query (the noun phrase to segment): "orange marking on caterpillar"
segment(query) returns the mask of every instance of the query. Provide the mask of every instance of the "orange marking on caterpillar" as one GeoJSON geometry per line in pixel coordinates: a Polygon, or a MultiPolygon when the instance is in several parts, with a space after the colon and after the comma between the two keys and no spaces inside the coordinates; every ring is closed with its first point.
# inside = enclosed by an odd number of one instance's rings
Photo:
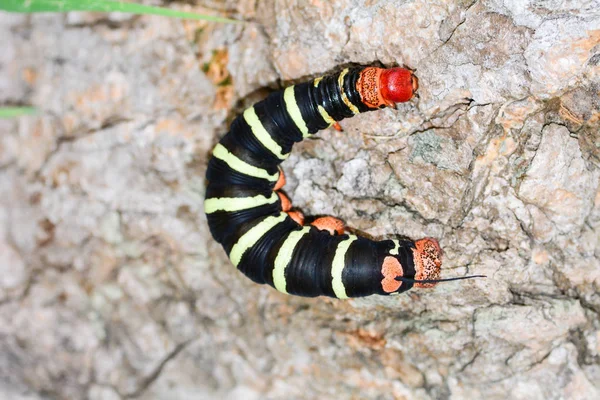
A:
{"type": "Polygon", "coordinates": [[[396,103],[405,102],[411,99],[419,86],[417,77],[409,70],[402,68],[397,68],[385,69],[374,67],[368,67],[361,71],[356,87],[364,104],[372,108],[378,108],[385,106],[396,108],[396,103]]]}
{"type": "Polygon", "coordinates": [[[291,210],[292,208],[292,204],[290,199],[286,195],[281,192],[277,191],[279,192],[276,192],[280,200],[282,211],[286,212],[291,210]]]}
{"type": "Polygon", "coordinates": [[[382,288],[386,293],[390,293],[394,292],[398,290],[403,283],[395,278],[403,276],[404,271],[400,262],[396,258],[391,256],[387,256],[384,260],[382,267],[381,272],[384,278],[381,282],[382,288]]]}
{"type": "Polygon", "coordinates": [[[329,216],[325,217],[321,217],[314,220],[311,224],[313,226],[320,230],[327,230],[332,236],[335,233],[342,235],[344,232],[345,225],[343,221],[334,217],[329,216]]]}
{"type": "Polygon", "coordinates": [[[334,129],[340,132],[343,132],[343,129],[338,121],[336,121],[332,126],[334,129]]]}
{"type": "Polygon", "coordinates": [[[293,211],[291,211],[287,212],[288,216],[298,224],[302,226],[304,225],[304,217],[303,213],[297,210],[293,211]]]}
{"type": "MultiPolygon", "coordinates": [[[[415,280],[435,280],[440,278],[443,252],[441,249],[437,240],[432,238],[423,238],[415,242],[415,248],[412,249],[415,268],[416,271],[415,280]]],[[[429,288],[433,287],[438,283],[415,283],[414,287],[425,288],[429,288]]]]}
{"type": "Polygon", "coordinates": [[[283,171],[279,166],[279,176],[277,181],[273,189],[275,191],[279,190],[280,189],[286,184],[286,179],[283,171]]]}

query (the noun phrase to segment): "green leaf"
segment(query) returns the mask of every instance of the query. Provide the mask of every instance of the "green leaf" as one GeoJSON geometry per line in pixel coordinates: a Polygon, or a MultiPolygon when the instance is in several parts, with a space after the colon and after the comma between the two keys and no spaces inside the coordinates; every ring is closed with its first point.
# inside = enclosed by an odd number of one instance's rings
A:
{"type": "Polygon", "coordinates": [[[36,109],[32,107],[0,107],[0,118],[11,118],[26,115],[32,115],[36,113],[36,109]]]}
{"type": "Polygon", "coordinates": [[[174,10],[172,9],[118,1],[108,0],[0,0],[0,10],[19,13],[54,12],[84,11],[103,12],[119,12],[135,14],[140,14],[157,15],[178,18],[205,20],[214,22],[233,23],[240,23],[240,21],[214,16],[174,10]]]}

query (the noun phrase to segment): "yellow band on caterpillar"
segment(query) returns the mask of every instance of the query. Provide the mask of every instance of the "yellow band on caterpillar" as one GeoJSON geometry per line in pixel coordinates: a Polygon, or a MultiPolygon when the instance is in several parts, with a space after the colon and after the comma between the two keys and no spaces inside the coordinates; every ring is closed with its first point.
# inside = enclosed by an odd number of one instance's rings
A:
{"type": "Polygon", "coordinates": [[[264,169],[253,166],[240,159],[228,151],[223,145],[219,143],[215,147],[213,151],[213,156],[218,159],[226,163],[229,167],[238,172],[246,175],[258,178],[265,179],[269,181],[276,182],[279,177],[279,173],[274,174],[270,174],[264,169]]]}
{"type": "Polygon", "coordinates": [[[360,112],[356,106],[348,99],[347,95],[344,90],[343,86],[344,82],[344,79],[345,75],[349,72],[348,68],[345,68],[340,74],[338,78],[338,84],[342,100],[345,104],[355,115],[360,113],[360,112]]]}
{"type": "Polygon", "coordinates": [[[243,116],[245,120],[250,127],[254,135],[260,143],[279,159],[283,160],[287,158],[290,154],[283,154],[283,150],[279,144],[273,139],[264,127],[257,115],[254,107],[250,107],[244,111],[243,116]]]}
{"type": "Polygon", "coordinates": [[[295,97],[294,90],[294,85],[285,89],[284,94],[284,100],[287,112],[291,117],[297,127],[301,132],[304,138],[305,137],[309,136],[309,131],[307,125],[302,116],[300,109],[297,104],[295,97]]]}
{"type": "Polygon", "coordinates": [[[274,191],[271,196],[267,198],[263,195],[259,195],[251,197],[215,198],[209,198],[204,201],[204,209],[206,214],[210,214],[219,211],[232,212],[244,210],[268,204],[274,204],[278,199],[278,197],[274,191]]]}
{"type": "Polygon", "coordinates": [[[334,258],[332,262],[332,267],[331,271],[332,277],[332,287],[335,294],[337,298],[344,299],[348,298],[347,292],[342,280],[342,275],[345,264],[345,257],[350,245],[358,238],[351,234],[349,238],[339,243],[336,249],[334,258]]]}
{"type": "Polygon", "coordinates": [[[293,252],[301,238],[310,231],[310,227],[305,227],[301,229],[291,232],[286,239],[279,250],[274,264],[273,275],[273,280],[275,288],[279,291],[287,294],[286,286],[285,269],[292,260],[293,252]]]}
{"type": "Polygon", "coordinates": [[[280,213],[280,216],[271,216],[264,219],[239,238],[239,239],[232,248],[229,256],[233,264],[237,267],[241,261],[243,255],[246,251],[257,243],[267,232],[280,223],[284,221],[287,217],[287,213],[280,213]]]}

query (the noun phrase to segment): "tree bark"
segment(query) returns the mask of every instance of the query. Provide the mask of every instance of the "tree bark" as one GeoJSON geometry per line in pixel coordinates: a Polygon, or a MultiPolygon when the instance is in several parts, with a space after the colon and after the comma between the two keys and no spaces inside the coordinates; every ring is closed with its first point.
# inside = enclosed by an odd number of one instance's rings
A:
{"type": "Polygon", "coordinates": [[[545,6],[533,1],[358,1],[230,1],[169,3],[173,7],[203,12],[203,5],[223,14],[251,22],[235,25],[114,14],[0,15],[0,105],[33,104],[37,115],[0,121],[0,398],[176,399],[192,398],[263,399],[367,398],[386,399],[591,399],[600,397],[600,2],[584,0],[545,6]],[[287,179],[285,189],[295,205],[309,215],[326,214],[342,218],[350,226],[375,237],[437,237],[445,251],[442,277],[483,274],[488,278],[447,283],[397,296],[348,300],[295,298],[255,284],[236,271],[209,233],[202,207],[208,155],[235,115],[271,91],[354,64],[403,65],[415,70],[420,81],[419,98],[398,107],[361,115],[342,122],[344,133],[330,129],[299,145],[283,165],[287,179]]]}

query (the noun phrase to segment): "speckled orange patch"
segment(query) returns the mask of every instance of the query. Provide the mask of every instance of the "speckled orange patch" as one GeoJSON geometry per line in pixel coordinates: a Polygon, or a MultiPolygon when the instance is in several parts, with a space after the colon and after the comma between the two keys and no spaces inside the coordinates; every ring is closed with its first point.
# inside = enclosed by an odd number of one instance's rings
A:
{"type": "Polygon", "coordinates": [[[280,200],[281,204],[282,211],[286,212],[291,210],[292,206],[292,204],[290,200],[286,195],[281,192],[276,192],[280,200]]]}
{"type": "Polygon", "coordinates": [[[361,97],[362,102],[369,107],[374,108],[378,108],[385,103],[381,97],[379,87],[379,79],[382,69],[374,67],[367,67],[361,71],[357,84],[357,89],[361,97]]]}
{"type": "MultiPolygon", "coordinates": [[[[417,280],[434,280],[440,278],[442,260],[441,260],[443,253],[436,239],[430,238],[425,238],[415,242],[416,248],[413,249],[413,254],[416,273],[415,278],[417,280]]],[[[425,288],[435,287],[436,283],[415,283],[414,287],[425,288]]]]}
{"type": "Polygon", "coordinates": [[[297,211],[291,211],[287,212],[288,216],[297,223],[302,226],[303,224],[304,226],[304,216],[302,212],[295,210],[297,211]]]}
{"type": "Polygon", "coordinates": [[[345,226],[342,220],[330,216],[322,217],[318,218],[310,224],[320,230],[327,230],[332,236],[335,233],[340,234],[340,235],[344,233],[344,228],[345,226]]]}
{"type": "Polygon", "coordinates": [[[282,169],[280,167],[279,170],[279,177],[273,189],[275,191],[276,191],[282,188],[286,183],[286,181],[284,173],[282,169]]]}
{"type": "Polygon", "coordinates": [[[384,278],[381,282],[383,290],[387,293],[391,293],[397,291],[400,287],[402,285],[401,281],[396,280],[396,278],[403,275],[403,269],[401,264],[395,257],[389,256],[384,259],[382,267],[381,272],[384,278]]]}

